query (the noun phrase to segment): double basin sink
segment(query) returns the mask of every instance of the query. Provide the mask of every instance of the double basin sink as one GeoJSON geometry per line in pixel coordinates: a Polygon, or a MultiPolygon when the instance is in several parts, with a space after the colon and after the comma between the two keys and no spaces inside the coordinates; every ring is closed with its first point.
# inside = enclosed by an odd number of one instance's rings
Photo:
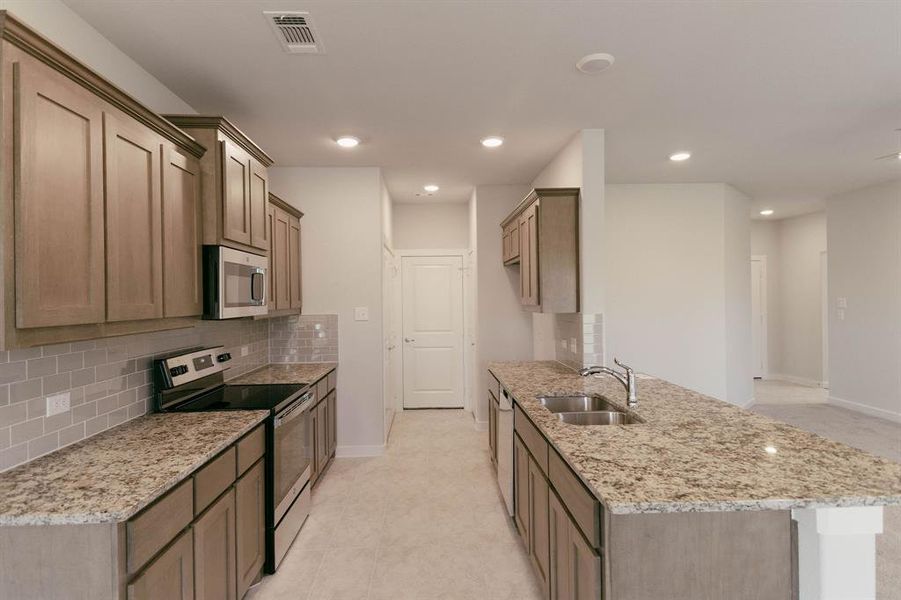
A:
{"type": "Polygon", "coordinates": [[[559,420],[565,423],[575,425],[625,425],[643,422],[639,418],[621,409],[602,396],[596,395],[574,395],[570,396],[546,396],[538,398],[539,403],[556,415],[559,420]]]}

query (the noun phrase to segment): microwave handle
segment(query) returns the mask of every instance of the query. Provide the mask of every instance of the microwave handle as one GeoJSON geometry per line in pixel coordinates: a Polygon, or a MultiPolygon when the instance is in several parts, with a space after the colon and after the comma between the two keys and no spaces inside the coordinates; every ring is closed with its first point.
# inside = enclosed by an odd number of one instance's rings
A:
{"type": "Polygon", "coordinates": [[[251,274],[251,300],[262,303],[264,299],[264,275],[262,271],[258,271],[251,274]]]}

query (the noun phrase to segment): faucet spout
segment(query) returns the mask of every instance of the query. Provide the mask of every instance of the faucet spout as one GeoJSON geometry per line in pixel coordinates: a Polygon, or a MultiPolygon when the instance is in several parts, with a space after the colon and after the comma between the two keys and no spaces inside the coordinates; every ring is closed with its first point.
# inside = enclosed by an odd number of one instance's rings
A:
{"type": "Polygon", "coordinates": [[[637,392],[637,387],[633,369],[614,358],[615,364],[624,369],[624,374],[615,369],[605,366],[591,366],[580,369],[579,374],[584,377],[597,374],[604,374],[609,375],[617,379],[624,387],[627,393],[627,406],[634,407],[638,405],[637,392]]]}

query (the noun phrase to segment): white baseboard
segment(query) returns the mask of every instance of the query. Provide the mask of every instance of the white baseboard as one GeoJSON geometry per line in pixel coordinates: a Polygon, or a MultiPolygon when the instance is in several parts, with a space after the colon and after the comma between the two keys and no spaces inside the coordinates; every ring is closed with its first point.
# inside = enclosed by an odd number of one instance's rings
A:
{"type": "Polygon", "coordinates": [[[768,380],[772,380],[783,381],[809,387],[825,388],[828,387],[828,382],[820,381],[791,375],[779,374],[769,374],[763,379],[768,380]]]}
{"type": "Polygon", "coordinates": [[[488,427],[488,421],[479,421],[474,419],[474,426],[476,431],[487,431],[488,427]]]}
{"type": "Polygon", "coordinates": [[[752,397],[742,402],[736,403],[734,404],[740,408],[747,408],[751,406],[755,403],[756,398],[752,396],[752,397]]]}
{"type": "Polygon", "coordinates": [[[370,457],[381,456],[384,452],[385,448],[384,444],[380,445],[367,445],[345,446],[338,446],[336,449],[336,457],[341,458],[370,457]]]}
{"type": "Polygon", "coordinates": [[[838,398],[830,395],[827,399],[827,403],[837,406],[876,417],[899,423],[901,423],[901,412],[892,411],[867,405],[861,403],[838,398]]]}

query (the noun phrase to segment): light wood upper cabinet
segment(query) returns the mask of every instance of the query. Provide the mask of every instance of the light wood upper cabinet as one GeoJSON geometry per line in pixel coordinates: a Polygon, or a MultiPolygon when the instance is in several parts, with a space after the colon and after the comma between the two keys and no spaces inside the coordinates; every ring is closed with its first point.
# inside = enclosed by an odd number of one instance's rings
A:
{"type": "Polygon", "coordinates": [[[519,293],[522,305],[526,310],[555,313],[574,313],[580,310],[579,257],[579,190],[575,188],[534,189],[501,224],[504,266],[518,266],[519,274],[519,293]]]}
{"type": "Polygon", "coordinates": [[[127,120],[108,113],[104,115],[105,140],[107,321],[121,321],[159,318],[163,317],[161,169],[161,139],[151,131],[127,120]]]}
{"type": "Polygon", "coordinates": [[[301,226],[300,221],[302,214],[276,195],[269,193],[269,222],[272,229],[270,236],[271,247],[270,252],[270,313],[282,314],[299,313],[302,306],[301,226]]]}
{"type": "Polygon", "coordinates": [[[230,141],[226,140],[221,142],[222,150],[223,214],[222,237],[235,242],[251,245],[251,214],[250,191],[250,161],[246,152],[230,141]]]}
{"type": "Polygon", "coordinates": [[[265,477],[264,460],[260,461],[235,483],[236,532],[237,597],[242,598],[261,570],[265,559],[265,477]]]}
{"type": "Polygon", "coordinates": [[[270,247],[270,235],[267,225],[268,169],[273,160],[248,137],[224,117],[197,115],[166,115],[167,119],[185,131],[211,150],[201,159],[202,181],[204,244],[229,246],[241,250],[265,255],[270,247]]]}
{"type": "Polygon", "coordinates": [[[268,238],[270,242],[269,265],[268,280],[267,301],[269,304],[270,312],[274,311],[275,293],[275,274],[277,257],[274,248],[275,216],[275,208],[271,203],[267,205],[267,222],[268,238]]]}
{"type": "Polygon", "coordinates": [[[235,515],[235,489],[230,489],[194,523],[194,564],[195,600],[236,600],[236,568],[235,515]]]}
{"type": "Polygon", "coordinates": [[[104,205],[103,188],[103,102],[59,73],[29,57],[13,63],[15,118],[15,136],[9,131],[15,157],[15,218],[16,327],[23,328],[100,323],[105,319],[104,205]]]}
{"type": "Polygon", "coordinates": [[[289,305],[291,309],[302,309],[301,256],[301,239],[300,218],[289,214],[288,225],[288,251],[289,305]]]}
{"type": "Polygon", "coordinates": [[[250,158],[250,179],[249,194],[250,216],[251,246],[262,249],[269,249],[269,235],[267,225],[268,201],[268,170],[255,160],[250,158]]]}
{"type": "Polygon", "coordinates": [[[200,165],[197,159],[183,154],[170,147],[165,149],[163,168],[163,268],[164,316],[171,317],[198,316],[202,314],[203,308],[202,283],[202,226],[200,174],[200,165]]]}

